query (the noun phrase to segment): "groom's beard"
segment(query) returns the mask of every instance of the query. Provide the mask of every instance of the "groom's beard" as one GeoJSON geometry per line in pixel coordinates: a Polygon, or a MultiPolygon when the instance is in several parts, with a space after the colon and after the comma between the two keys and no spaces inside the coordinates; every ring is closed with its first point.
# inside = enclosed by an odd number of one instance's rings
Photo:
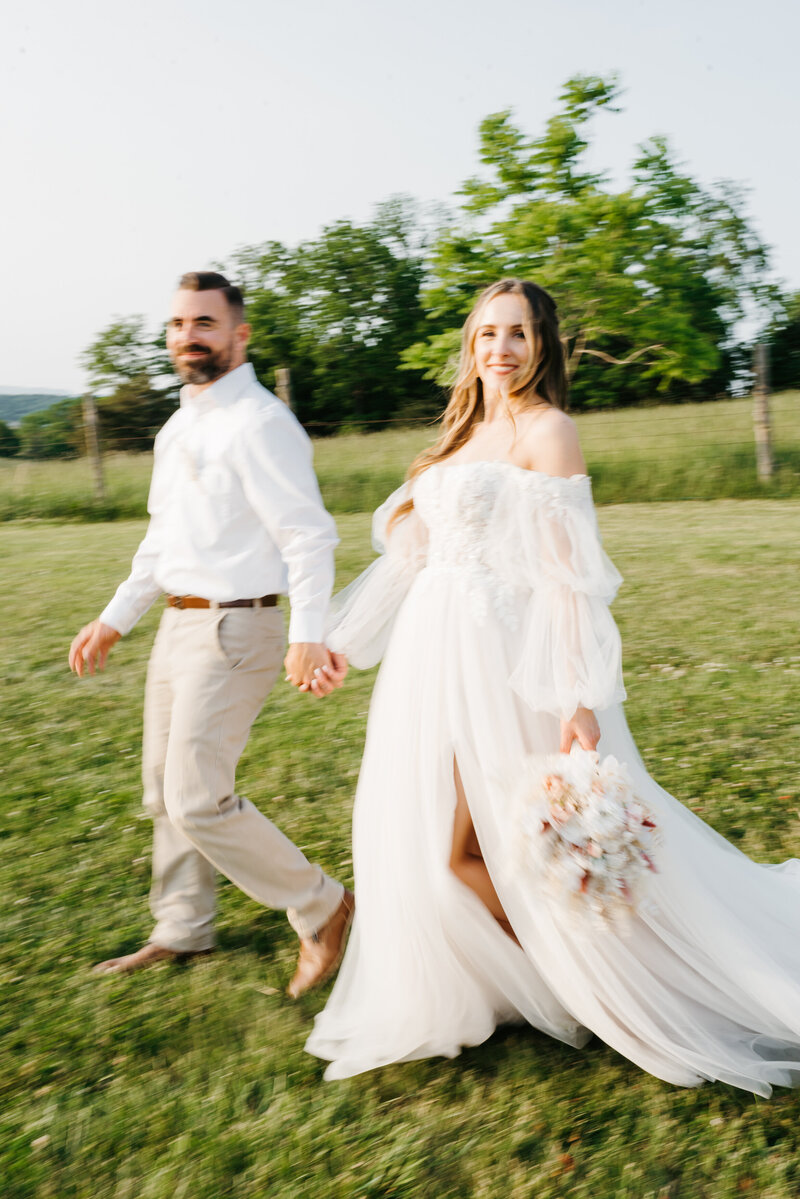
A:
{"type": "Polygon", "coordinates": [[[181,382],[185,384],[206,384],[214,381],[229,371],[233,355],[233,343],[215,353],[204,346],[193,344],[184,347],[173,356],[174,365],[181,382]],[[183,359],[182,355],[190,351],[201,352],[206,356],[188,361],[183,359]]]}

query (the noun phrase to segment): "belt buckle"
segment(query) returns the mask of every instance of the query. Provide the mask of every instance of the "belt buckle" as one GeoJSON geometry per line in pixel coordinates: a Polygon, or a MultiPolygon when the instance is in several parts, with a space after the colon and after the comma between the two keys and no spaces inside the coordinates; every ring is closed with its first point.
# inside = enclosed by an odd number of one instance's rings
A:
{"type": "Polygon", "coordinates": [[[184,604],[182,596],[174,596],[172,606],[180,610],[184,610],[184,604]]]}

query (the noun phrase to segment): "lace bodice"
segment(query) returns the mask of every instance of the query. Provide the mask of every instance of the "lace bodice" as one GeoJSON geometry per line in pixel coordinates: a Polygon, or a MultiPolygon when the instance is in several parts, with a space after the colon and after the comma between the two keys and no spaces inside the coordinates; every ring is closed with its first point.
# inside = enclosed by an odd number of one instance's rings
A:
{"type": "Polygon", "coordinates": [[[521,513],[533,505],[558,518],[558,508],[565,503],[573,506],[588,492],[589,480],[585,475],[566,479],[529,471],[506,461],[481,461],[434,465],[416,479],[413,491],[415,506],[428,531],[427,568],[463,575],[465,597],[475,620],[483,624],[491,610],[509,629],[517,629],[519,621],[515,593],[529,585],[523,543],[514,535],[521,513]]]}
{"type": "Polygon", "coordinates": [[[518,665],[507,682],[533,709],[571,715],[579,705],[601,708],[624,699],[619,636],[608,608],[622,579],[602,549],[588,476],[554,477],[500,461],[436,463],[387,499],[373,519],[373,543],[380,557],[333,601],[326,640],[330,648],[346,654],[356,666],[371,666],[383,656],[397,612],[407,598],[424,606],[430,587],[413,588],[421,573],[433,584],[457,585],[464,615],[479,625],[496,620],[519,639],[518,665]],[[390,527],[391,514],[410,496],[415,503],[412,512],[390,527]]]}
{"type": "Polygon", "coordinates": [[[471,462],[447,466],[436,464],[417,478],[413,490],[415,506],[428,531],[427,569],[463,575],[465,600],[478,623],[484,623],[490,610],[510,628],[515,629],[519,623],[514,601],[515,586],[497,572],[492,553],[491,534],[495,510],[509,464],[498,462],[471,462]]]}

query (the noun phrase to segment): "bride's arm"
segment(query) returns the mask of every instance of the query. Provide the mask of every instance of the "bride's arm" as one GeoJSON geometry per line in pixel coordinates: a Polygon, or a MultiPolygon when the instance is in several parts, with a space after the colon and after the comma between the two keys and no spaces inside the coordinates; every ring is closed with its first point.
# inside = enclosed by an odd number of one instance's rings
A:
{"type": "MultiPolygon", "coordinates": [[[[575,476],[586,475],[586,465],[581,450],[575,424],[564,412],[550,408],[529,425],[522,446],[528,461],[529,468],[547,475],[569,479],[575,476]]],[[[567,753],[575,740],[584,750],[594,751],[599,741],[600,731],[593,709],[578,705],[570,717],[560,714],[560,750],[567,753]]],[[[564,556],[569,556],[569,547],[564,545],[564,556]]]]}
{"type": "Polygon", "coordinates": [[[409,487],[405,483],[374,513],[372,529],[373,544],[379,555],[358,578],[335,596],[331,604],[326,625],[325,642],[332,654],[345,656],[356,668],[365,669],[376,664],[383,656],[396,615],[416,575],[424,563],[427,550],[427,532],[415,509],[388,528],[393,513],[409,494],[409,487]]]}

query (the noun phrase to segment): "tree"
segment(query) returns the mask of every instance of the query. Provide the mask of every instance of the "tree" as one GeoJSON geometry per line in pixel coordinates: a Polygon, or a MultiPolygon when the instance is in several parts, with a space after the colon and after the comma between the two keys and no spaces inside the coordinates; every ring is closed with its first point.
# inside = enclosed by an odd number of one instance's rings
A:
{"type": "Polygon", "coordinates": [[[125,318],[117,318],[107,326],[81,356],[80,361],[88,373],[91,386],[98,395],[97,406],[103,445],[109,449],[142,451],[151,448],[156,432],[176,408],[177,393],[163,335],[150,335],[146,332],[144,318],[139,315],[125,318]],[[166,386],[156,386],[159,380],[166,381],[166,386]]]}
{"type": "Polygon", "coordinates": [[[93,390],[111,392],[122,384],[145,377],[152,380],[162,376],[172,376],[172,369],[162,339],[146,332],[144,316],[139,315],[125,317],[117,317],[103,330],[80,356],[80,362],[86,371],[93,390]]]}
{"type": "Polygon", "coordinates": [[[379,206],[372,220],[362,226],[343,220],[325,228],[320,236],[291,250],[275,242],[245,250],[235,260],[236,272],[245,284],[249,321],[252,327],[250,354],[261,377],[269,381],[279,365],[292,370],[296,409],[302,421],[322,433],[343,426],[370,427],[387,419],[432,414],[441,408],[441,392],[422,380],[421,373],[402,370],[402,352],[426,331],[420,292],[424,274],[423,243],[415,210],[408,200],[397,198],[379,206]]]}
{"type": "Polygon", "coordinates": [[[85,452],[85,445],[79,400],[66,399],[43,410],[28,414],[21,420],[19,428],[19,453],[21,457],[34,459],[59,457],[66,458],[78,457],[85,452]]]}
{"type": "Polygon", "coordinates": [[[746,220],[742,193],[728,183],[704,190],[677,167],[664,140],[656,137],[639,150],[630,187],[620,193],[610,190],[604,177],[586,169],[587,123],[594,113],[607,106],[613,112],[620,93],[617,78],[574,77],[561,92],[561,107],[539,138],[527,139],[505,111],[485,118],[480,131],[480,158],[489,176],[473,177],[462,186],[462,209],[441,232],[433,248],[431,282],[424,298],[435,319],[446,325],[406,352],[405,362],[441,380],[457,342],[457,330],[479,289],[506,274],[532,278],[552,292],[558,303],[576,405],[634,402],[657,392],[676,397],[704,387],[722,391],[728,381],[725,352],[733,343],[733,325],[745,312],[774,310],[775,292],[763,281],[768,254],[746,220]]]}
{"type": "Polygon", "coordinates": [[[97,401],[100,434],[103,447],[110,450],[140,452],[150,449],[158,431],[176,408],[177,396],[175,388],[159,389],[154,387],[149,376],[142,374],[119,384],[111,395],[100,397],[97,401]]]}
{"type": "Polygon", "coordinates": [[[800,291],[796,291],[785,298],[782,312],[769,331],[770,351],[770,379],[772,390],[782,390],[800,388],[800,291]]]}
{"type": "Polygon", "coordinates": [[[15,456],[18,454],[20,446],[20,438],[17,431],[4,422],[0,420],[0,457],[6,458],[15,456]]]}

